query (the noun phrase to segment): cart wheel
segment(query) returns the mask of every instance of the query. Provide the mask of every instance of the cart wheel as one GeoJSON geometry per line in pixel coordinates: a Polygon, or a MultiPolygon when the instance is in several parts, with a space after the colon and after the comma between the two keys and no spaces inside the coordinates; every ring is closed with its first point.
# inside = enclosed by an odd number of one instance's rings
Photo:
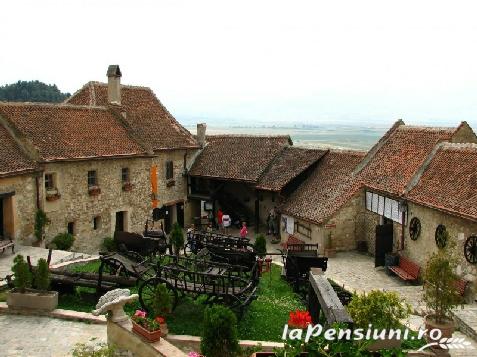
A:
{"type": "Polygon", "coordinates": [[[114,276],[129,277],[130,275],[126,268],[122,263],[117,260],[113,259],[109,259],[111,260],[103,260],[101,263],[100,270],[102,270],[102,273],[114,276]]]}
{"type": "Polygon", "coordinates": [[[147,311],[148,313],[152,313],[153,311],[154,292],[157,285],[161,284],[165,284],[170,296],[171,300],[171,307],[172,311],[176,308],[178,299],[178,295],[176,290],[173,285],[163,279],[154,277],[147,280],[141,283],[138,291],[139,297],[139,301],[143,309],[147,311]]]}

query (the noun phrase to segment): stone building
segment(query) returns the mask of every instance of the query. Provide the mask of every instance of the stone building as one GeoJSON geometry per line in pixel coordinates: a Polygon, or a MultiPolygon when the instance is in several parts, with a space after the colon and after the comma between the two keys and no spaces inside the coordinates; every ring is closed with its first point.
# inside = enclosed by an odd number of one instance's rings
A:
{"type": "Polygon", "coordinates": [[[205,216],[210,212],[215,213],[219,207],[225,212],[231,214],[234,220],[244,220],[250,225],[254,225],[256,233],[260,230],[260,226],[265,224],[270,210],[281,203],[306,177],[326,151],[297,148],[293,147],[289,136],[214,135],[206,137],[206,144],[189,171],[189,199],[195,203],[194,217],[205,216]]]}
{"type": "Polygon", "coordinates": [[[162,208],[165,217],[163,223],[167,231],[175,220],[184,225],[187,221],[187,182],[184,175],[191,160],[199,148],[197,141],[167,111],[148,88],[120,85],[121,74],[118,66],[111,66],[108,70],[108,84],[89,82],[64,104],[0,103],[0,127],[4,132],[0,142],[14,144],[18,152],[13,159],[9,152],[2,150],[0,160],[16,164],[2,175],[7,177],[0,179],[0,197],[2,197],[3,229],[9,236],[31,243],[35,211],[40,208],[45,211],[50,222],[46,229],[47,242],[59,233],[70,232],[76,236],[74,249],[88,252],[97,251],[105,237],[112,236],[115,230],[142,232],[153,208],[162,208]],[[15,225],[11,225],[11,216],[16,217],[15,225]],[[21,153],[24,162],[19,159],[21,153]]]}
{"type": "Polygon", "coordinates": [[[320,253],[324,254],[325,247],[330,244],[337,250],[351,250],[356,248],[355,236],[357,228],[356,223],[356,215],[360,209],[362,197],[360,194],[359,185],[351,174],[354,169],[364,156],[365,152],[355,151],[331,150],[321,158],[310,177],[292,194],[281,207],[280,233],[282,242],[286,242],[290,234],[304,243],[318,243],[320,253]]]}

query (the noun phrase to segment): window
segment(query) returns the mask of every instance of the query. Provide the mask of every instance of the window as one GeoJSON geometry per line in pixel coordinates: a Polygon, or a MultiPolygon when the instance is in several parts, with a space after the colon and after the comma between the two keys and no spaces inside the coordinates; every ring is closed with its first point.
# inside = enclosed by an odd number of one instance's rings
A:
{"type": "Polygon", "coordinates": [[[92,170],[94,171],[88,171],[88,187],[97,186],[97,175],[96,171],[92,170]]]}
{"type": "Polygon", "coordinates": [[[45,179],[44,177],[45,183],[45,189],[47,190],[51,190],[55,189],[54,175],[50,173],[51,174],[45,174],[45,179]]]}
{"type": "Polygon", "coordinates": [[[126,183],[130,182],[130,173],[129,168],[122,168],[121,173],[121,179],[123,184],[126,183]]]}
{"type": "Polygon", "coordinates": [[[174,175],[173,169],[173,162],[171,161],[167,161],[166,164],[166,180],[173,179],[174,175]]]}
{"type": "Polygon", "coordinates": [[[93,219],[93,230],[97,230],[101,228],[101,217],[99,216],[95,216],[93,219]]]}
{"type": "Polygon", "coordinates": [[[73,222],[68,222],[67,227],[67,231],[69,234],[74,235],[75,233],[75,223],[73,222]]]}
{"type": "Polygon", "coordinates": [[[301,234],[306,237],[311,239],[311,229],[300,223],[296,222],[295,223],[295,231],[301,234]]]}

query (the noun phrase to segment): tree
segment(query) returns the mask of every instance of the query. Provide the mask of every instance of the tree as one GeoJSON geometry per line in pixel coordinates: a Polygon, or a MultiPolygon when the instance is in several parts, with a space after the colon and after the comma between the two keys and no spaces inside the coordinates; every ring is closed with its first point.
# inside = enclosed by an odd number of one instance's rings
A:
{"type": "Polygon", "coordinates": [[[200,347],[201,353],[208,357],[228,357],[235,356],[239,350],[237,327],[237,319],[234,313],[229,308],[219,305],[213,305],[212,307],[208,308],[204,311],[203,330],[200,347]]]}
{"type": "Polygon", "coordinates": [[[173,224],[172,230],[170,234],[170,242],[174,247],[174,251],[176,256],[177,255],[178,256],[181,249],[183,248],[184,244],[184,236],[183,231],[179,224],[177,222],[173,224]]]}
{"type": "Polygon", "coordinates": [[[0,86],[0,101],[7,101],[22,102],[26,101],[33,102],[62,102],[71,95],[68,93],[63,93],[58,89],[56,85],[49,85],[36,80],[34,81],[19,81],[16,83],[0,86]]]}
{"type": "Polygon", "coordinates": [[[14,275],[14,284],[17,289],[23,294],[27,288],[31,288],[32,284],[32,275],[29,269],[29,267],[23,256],[19,254],[14,259],[14,264],[12,268],[14,275]]]}
{"type": "Polygon", "coordinates": [[[34,281],[34,285],[36,289],[44,291],[48,291],[50,286],[50,274],[48,265],[47,261],[43,258],[41,258],[38,260],[34,281]]]}

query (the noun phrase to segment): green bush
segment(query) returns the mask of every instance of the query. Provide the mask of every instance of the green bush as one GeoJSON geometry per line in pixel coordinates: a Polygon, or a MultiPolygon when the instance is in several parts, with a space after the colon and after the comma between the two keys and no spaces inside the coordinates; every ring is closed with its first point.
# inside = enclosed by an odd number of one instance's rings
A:
{"type": "Polygon", "coordinates": [[[168,290],[165,284],[159,284],[155,287],[154,294],[154,299],[152,305],[155,317],[159,316],[163,317],[171,312],[172,306],[171,298],[169,294],[168,290]]]}
{"type": "Polygon", "coordinates": [[[358,295],[354,295],[347,308],[354,322],[357,327],[367,328],[370,323],[377,329],[401,328],[400,320],[408,317],[411,312],[411,306],[395,292],[387,291],[374,290],[366,294],[358,295]]]}
{"type": "Polygon", "coordinates": [[[39,290],[48,291],[50,286],[51,281],[50,280],[50,274],[48,265],[47,261],[43,258],[40,258],[38,261],[36,270],[34,276],[34,284],[35,288],[39,290]]]}
{"type": "Polygon", "coordinates": [[[52,241],[52,243],[60,250],[69,250],[72,246],[74,242],[74,236],[68,233],[61,233],[54,237],[52,241]]]}
{"type": "Polygon", "coordinates": [[[44,227],[47,225],[49,221],[44,211],[40,209],[38,209],[35,214],[34,230],[34,234],[36,238],[38,241],[42,241],[44,237],[44,227]]]}
{"type": "Polygon", "coordinates": [[[113,238],[109,237],[105,237],[103,241],[102,246],[105,250],[109,252],[113,252],[117,250],[117,247],[115,242],[113,238]]]}
{"type": "Polygon", "coordinates": [[[73,357],[111,357],[116,356],[116,347],[113,345],[109,345],[105,343],[98,342],[93,345],[92,343],[96,339],[92,338],[89,344],[79,343],[75,344],[74,348],[71,352],[73,357]]]}
{"type": "Polygon", "coordinates": [[[201,349],[201,353],[208,357],[228,357],[235,356],[240,350],[238,342],[237,325],[237,320],[235,315],[229,308],[219,305],[215,305],[204,310],[203,329],[200,347],[201,349]]]}
{"type": "Polygon", "coordinates": [[[263,234],[260,234],[255,237],[254,249],[257,255],[258,255],[261,257],[265,256],[266,252],[266,239],[263,234]]]}
{"type": "Polygon", "coordinates": [[[184,236],[183,231],[179,224],[177,222],[173,224],[172,230],[169,236],[170,242],[174,247],[175,255],[179,255],[180,250],[183,248],[184,244],[184,236]]]}
{"type": "Polygon", "coordinates": [[[14,259],[14,263],[12,269],[14,276],[14,284],[17,289],[21,292],[25,292],[26,289],[32,287],[32,275],[30,271],[27,263],[22,255],[17,255],[14,259]]]}

